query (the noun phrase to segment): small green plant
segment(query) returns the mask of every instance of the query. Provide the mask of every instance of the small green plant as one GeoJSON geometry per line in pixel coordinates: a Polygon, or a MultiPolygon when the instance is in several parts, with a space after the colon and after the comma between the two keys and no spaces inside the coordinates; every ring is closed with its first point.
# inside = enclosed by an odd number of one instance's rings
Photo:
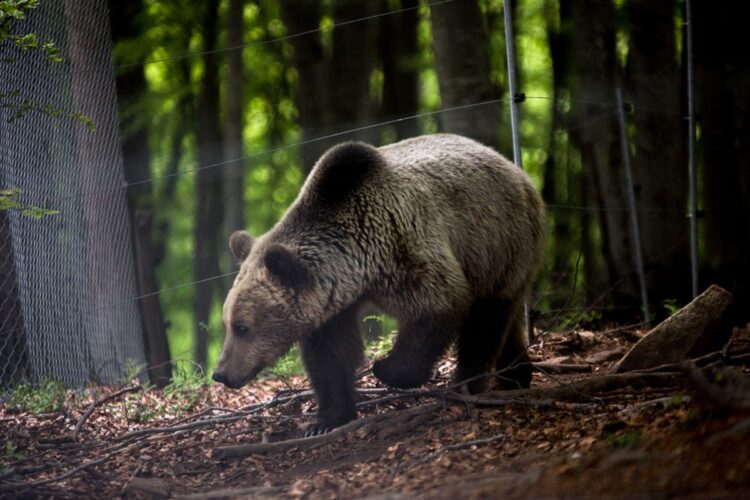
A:
{"type": "MultiPolygon", "coordinates": [[[[122,377],[118,378],[118,382],[124,385],[134,383],[141,383],[141,377],[147,372],[147,364],[139,362],[133,359],[127,359],[124,366],[124,373],[122,377]]],[[[143,385],[146,391],[152,387],[148,384],[140,384],[143,385]]]]}
{"type": "Polygon", "coordinates": [[[198,367],[192,365],[180,364],[178,363],[174,365],[171,382],[164,389],[164,394],[182,411],[188,411],[193,409],[203,397],[202,389],[210,383],[208,376],[198,367]]]}
{"type": "Polygon", "coordinates": [[[18,453],[17,448],[13,440],[7,440],[5,445],[4,456],[5,459],[9,460],[22,459],[24,454],[18,453]]]}
{"type": "Polygon", "coordinates": [[[686,398],[683,394],[679,393],[674,395],[670,398],[668,402],[668,406],[674,407],[678,407],[682,405],[686,400],[686,398]]]}
{"type": "Polygon", "coordinates": [[[300,375],[304,373],[304,369],[299,348],[296,344],[287,354],[277,361],[277,362],[270,371],[270,374],[281,379],[287,379],[294,376],[300,375]]]}
{"type": "Polygon", "coordinates": [[[7,409],[11,411],[25,411],[37,414],[57,412],[62,410],[65,402],[66,394],[66,390],[63,383],[55,380],[44,380],[37,386],[30,384],[20,384],[14,388],[7,403],[7,409]]]}
{"type": "Polygon", "coordinates": [[[676,299],[667,299],[662,302],[662,305],[667,312],[671,315],[675,314],[681,307],[676,299]]]}
{"type": "Polygon", "coordinates": [[[398,327],[397,321],[393,318],[384,314],[367,316],[363,321],[375,321],[380,323],[383,334],[379,337],[374,339],[367,344],[366,349],[366,353],[368,357],[381,357],[387,354],[391,350],[398,327]]]}
{"type": "Polygon", "coordinates": [[[610,447],[616,448],[617,447],[632,447],[642,442],[643,438],[642,434],[638,431],[629,431],[621,434],[609,433],[606,435],[606,439],[610,447]]]}

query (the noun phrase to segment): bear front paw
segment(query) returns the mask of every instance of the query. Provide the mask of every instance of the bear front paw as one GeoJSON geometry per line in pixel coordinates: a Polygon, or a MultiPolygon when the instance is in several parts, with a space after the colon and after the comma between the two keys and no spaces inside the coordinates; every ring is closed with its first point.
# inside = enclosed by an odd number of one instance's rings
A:
{"type": "Polygon", "coordinates": [[[373,365],[373,373],[380,381],[389,386],[403,389],[419,387],[429,380],[431,372],[431,367],[422,365],[413,362],[411,363],[400,361],[389,355],[388,357],[375,361],[373,365]]]}

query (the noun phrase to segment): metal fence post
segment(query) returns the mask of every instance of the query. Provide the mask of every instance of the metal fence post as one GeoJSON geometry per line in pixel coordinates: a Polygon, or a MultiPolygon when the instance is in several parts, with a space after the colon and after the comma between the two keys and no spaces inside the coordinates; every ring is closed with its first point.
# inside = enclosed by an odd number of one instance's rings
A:
{"type": "MultiPolygon", "coordinates": [[[[514,162],[519,168],[523,168],[521,147],[520,142],[519,122],[518,103],[523,101],[523,96],[517,93],[517,80],[515,58],[515,49],[511,0],[504,0],[503,8],[504,12],[504,29],[506,45],[506,55],[508,70],[508,76],[510,100],[510,107],[511,127],[513,151],[513,158],[514,162]]],[[[528,303],[524,303],[524,317],[527,339],[530,344],[533,340],[533,325],[530,319],[528,303]]]]}
{"type": "Polygon", "coordinates": [[[642,253],[640,233],[636,208],[630,151],[627,134],[624,112],[624,107],[621,88],[616,86],[615,93],[616,101],[624,168],[632,234],[636,268],[638,276],[641,299],[644,317],[645,322],[650,322],[651,319],[649,310],[648,297],[642,253]]]}
{"type": "Polygon", "coordinates": [[[686,10],[686,39],[687,73],[688,143],[689,202],[690,240],[691,269],[692,291],[693,298],[698,295],[698,264],[697,219],[698,215],[697,200],[697,185],[695,159],[694,84],[693,43],[691,0],[686,0],[685,6],[686,10]]]}

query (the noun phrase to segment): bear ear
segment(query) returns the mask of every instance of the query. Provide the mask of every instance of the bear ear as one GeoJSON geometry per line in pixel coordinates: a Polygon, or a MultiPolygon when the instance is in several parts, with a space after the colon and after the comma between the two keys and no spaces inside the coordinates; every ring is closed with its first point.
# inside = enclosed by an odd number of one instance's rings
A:
{"type": "Polygon", "coordinates": [[[308,270],[292,252],[291,250],[284,246],[276,244],[268,248],[264,256],[264,264],[271,274],[278,282],[287,287],[294,288],[300,288],[310,283],[312,278],[308,270]]]}
{"type": "Polygon", "coordinates": [[[229,241],[229,246],[232,253],[238,260],[243,261],[246,259],[250,252],[254,243],[253,237],[246,231],[236,231],[231,234],[229,241]]]}

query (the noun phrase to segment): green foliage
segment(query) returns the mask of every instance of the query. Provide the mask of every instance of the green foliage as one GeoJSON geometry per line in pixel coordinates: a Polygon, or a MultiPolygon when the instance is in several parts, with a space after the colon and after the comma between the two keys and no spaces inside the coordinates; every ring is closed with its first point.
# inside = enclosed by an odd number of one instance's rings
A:
{"type": "MultiPolygon", "coordinates": [[[[28,12],[33,9],[37,8],[39,4],[38,0],[4,0],[0,2],[0,43],[9,41],[25,51],[35,50],[41,52],[47,61],[54,62],[58,62],[62,61],[59,50],[51,39],[40,40],[37,34],[32,33],[24,34],[18,34],[14,33],[14,28],[16,23],[25,19],[28,12]]],[[[15,62],[12,60],[6,60],[3,62],[15,62]]]]}
{"type": "Polygon", "coordinates": [[[674,407],[678,407],[683,405],[688,399],[684,394],[679,393],[674,395],[669,399],[668,404],[669,406],[674,407]]]}
{"type": "MultiPolygon", "coordinates": [[[[38,0],[1,0],[0,5],[0,45],[9,42],[20,48],[25,52],[39,52],[47,62],[58,63],[63,60],[59,49],[52,40],[46,39],[42,40],[37,33],[15,34],[16,23],[25,20],[29,11],[35,9],[39,6],[38,0]]],[[[95,125],[89,117],[79,112],[70,111],[48,104],[38,103],[22,97],[20,89],[5,93],[0,93],[0,108],[11,109],[13,113],[9,119],[9,123],[19,119],[31,112],[38,112],[54,117],[61,117],[71,119],[82,123],[91,131],[95,130],[95,125]]],[[[41,213],[37,210],[33,210],[27,215],[37,218],[47,214],[41,213]]],[[[4,59],[4,63],[16,63],[16,59],[4,59]]]]}
{"type": "Polygon", "coordinates": [[[62,410],[65,402],[66,394],[66,390],[63,383],[55,380],[44,380],[37,386],[27,383],[17,385],[13,390],[7,403],[6,408],[10,411],[29,412],[37,414],[57,412],[62,410]]]}
{"type": "Polygon", "coordinates": [[[676,299],[669,299],[662,302],[662,306],[668,311],[669,315],[673,315],[682,308],[679,303],[676,299]]]}
{"type": "Polygon", "coordinates": [[[203,398],[203,388],[210,384],[210,380],[207,375],[202,370],[191,363],[175,363],[173,367],[172,378],[170,384],[165,387],[163,392],[180,411],[191,411],[203,398]]]}
{"type": "Polygon", "coordinates": [[[391,350],[398,327],[397,321],[393,318],[384,314],[365,316],[364,321],[377,321],[381,326],[382,335],[378,338],[371,340],[366,346],[366,355],[371,358],[378,358],[386,355],[391,350]]]}
{"type": "Polygon", "coordinates": [[[4,456],[5,460],[16,460],[21,459],[25,456],[18,452],[14,440],[7,440],[5,445],[4,456]]]}
{"type": "Polygon", "coordinates": [[[609,446],[613,448],[631,447],[643,442],[643,436],[639,431],[635,430],[621,433],[610,433],[606,434],[606,439],[609,446]]]}
{"type": "Polygon", "coordinates": [[[15,188],[9,189],[0,189],[0,211],[9,210],[20,210],[23,215],[37,220],[43,217],[59,213],[58,210],[51,209],[23,203],[17,200],[18,195],[22,193],[21,189],[15,188]]]}
{"type": "Polygon", "coordinates": [[[274,366],[270,371],[271,375],[282,379],[286,379],[293,376],[301,375],[304,373],[304,369],[299,348],[296,344],[285,356],[278,360],[274,366]]]}

